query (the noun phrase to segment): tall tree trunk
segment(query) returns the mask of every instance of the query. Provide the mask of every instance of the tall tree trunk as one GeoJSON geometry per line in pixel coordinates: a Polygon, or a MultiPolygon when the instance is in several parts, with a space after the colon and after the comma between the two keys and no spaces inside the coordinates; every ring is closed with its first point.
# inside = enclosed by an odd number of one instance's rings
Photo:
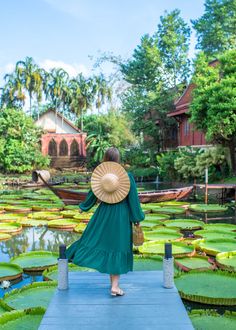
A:
{"type": "Polygon", "coordinates": [[[83,132],[83,108],[81,111],[81,132],[83,132]]]}
{"type": "Polygon", "coordinates": [[[230,144],[229,145],[230,155],[231,161],[232,171],[235,176],[236,174],[236,162],[235,147],[235,141],[236,140],[232,139],[230,144]]]}
{"type": "Polygon", "coordinates": [[[32,95],[30,91],[29,93],[30,107],[30,115],[32,118],[32,95]]]}

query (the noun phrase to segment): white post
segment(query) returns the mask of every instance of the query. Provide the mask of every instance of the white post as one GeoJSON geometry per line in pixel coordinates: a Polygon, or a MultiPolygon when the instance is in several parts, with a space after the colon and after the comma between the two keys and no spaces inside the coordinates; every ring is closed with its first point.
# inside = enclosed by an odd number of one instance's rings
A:
{"type": "Polygon", "coordinates": [[[61,290],[67,290],[68,288],[68,260],[65,255],[66,246],[64,245],[60,245],[59,249],[58,268],[58,289],[61,290]]]}
{"type": "Polygon", "coordinates": [[[165,243],[165,254],[163,260],[163,286],[168,289],[173,288],[174,286],[174,259],[172,255],[172,244],[170,243],[165,243]]]}

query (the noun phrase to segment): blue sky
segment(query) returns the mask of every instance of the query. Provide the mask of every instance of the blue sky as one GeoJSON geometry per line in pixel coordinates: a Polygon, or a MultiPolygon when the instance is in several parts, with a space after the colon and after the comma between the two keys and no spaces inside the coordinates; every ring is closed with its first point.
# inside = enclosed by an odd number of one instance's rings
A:
{"type": "MultiPolygon", "coordinates": [[[[27,0],[0,0],[1,10],[0,30],[1,34],[0,61],[0,82],[5,73],[11,71],[17,60],[23,59],[27,56],[32,56],[38,64],[47,69],[57,66],[63,67],[73,76],[80,72],[87,74],[91,72],[92,63],[89,55],[97,57],[99,51],[108,51],[126,58],[131,55],[134,49],[138,44],[142,35],[146,33],[152,34],[156,29],[160,17],[164,12],[179,8],[184,19],[189,21],[202,15],[204,10],[204,0],[125,0],[27,0]]],[[[194,35],[191,36],[192,43],[190,55],[194,55],[194,35]]]]}

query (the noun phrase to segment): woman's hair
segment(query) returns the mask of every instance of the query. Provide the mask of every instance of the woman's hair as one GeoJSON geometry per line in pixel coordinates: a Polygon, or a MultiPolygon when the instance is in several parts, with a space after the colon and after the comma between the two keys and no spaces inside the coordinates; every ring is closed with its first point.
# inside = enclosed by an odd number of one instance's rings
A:
{"type": "Polygon", "coordinates": [[[105,162],[106,161],[111,161],[115,162],[120,163],[120,154],[118,149],[114,147],[111,147],[107,149],[104,155],[103,161],[105,162]]]}

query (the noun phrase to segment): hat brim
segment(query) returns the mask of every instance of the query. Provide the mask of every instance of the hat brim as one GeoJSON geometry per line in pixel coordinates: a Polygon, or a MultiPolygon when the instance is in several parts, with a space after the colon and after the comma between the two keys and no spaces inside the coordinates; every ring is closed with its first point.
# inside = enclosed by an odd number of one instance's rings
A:
{"type": "Polygon", "coordinates": [[[91,188],[93,192],[98,199],[102,201],[110,204],[114,204],[119,202],[123,200],[128,194],[130,189],[130,181],[127,173],[123,167],[119,164],[115,162],[111,162],[107,161],[109,162],[104,162],[97,166],[92,174],[91,181],[91,188]],[[109,173],[111,173],[117,176],[119,181],[119,187],[113,192],[106,192],[103,188],[101,182],[102,177],[109,173]]]}

